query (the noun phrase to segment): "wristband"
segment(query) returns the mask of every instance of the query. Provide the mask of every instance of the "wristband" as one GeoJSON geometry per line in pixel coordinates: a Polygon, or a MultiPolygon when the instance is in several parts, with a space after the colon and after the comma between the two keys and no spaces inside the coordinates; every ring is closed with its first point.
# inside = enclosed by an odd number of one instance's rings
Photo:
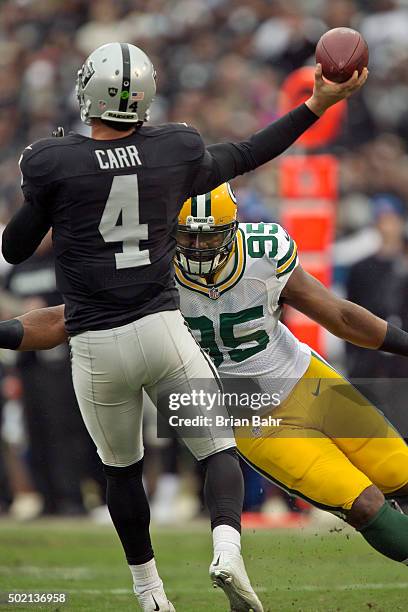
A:
{"type": "Polygon", "coordinates": [[[16,319],[13,319],[0,322],[0,348],[3,348],[15,350],[19,348],[23,339],[24,335],[24,329],[23,325],[20,320],[16,319]]]}
{"type": "Polygon", "coordinates": [[[387,323],[387,329],[385,338],[382,345],[377,349],[379,350],[399,355],[408,356],[408,333],[392,324],[387,323]]]}

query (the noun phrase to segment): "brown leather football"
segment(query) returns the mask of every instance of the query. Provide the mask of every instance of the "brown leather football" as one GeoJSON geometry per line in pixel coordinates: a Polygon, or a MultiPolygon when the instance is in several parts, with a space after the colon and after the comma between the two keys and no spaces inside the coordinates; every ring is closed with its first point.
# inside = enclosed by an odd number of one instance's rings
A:
{"type": "Polygon", "coordinates": [[[341,83],[347,81],[357,69],[360,75],[364,67],[368,66],[369,56],[369,50],[366,42],[359,32],[350,28],[342,27],[328,30],[320,39],[316,48],[316,62],[321,63],[324,77],[329,80],[334,82],[341,83]]]}

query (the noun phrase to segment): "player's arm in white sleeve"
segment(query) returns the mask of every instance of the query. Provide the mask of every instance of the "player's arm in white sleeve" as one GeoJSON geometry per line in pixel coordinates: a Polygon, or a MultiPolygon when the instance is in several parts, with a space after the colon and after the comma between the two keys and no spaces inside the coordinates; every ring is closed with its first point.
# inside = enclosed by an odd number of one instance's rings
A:
{"type": "Polygon", "coordinates": [[[281,295],[290,277],[299,264],[297,249],[297,245],[282,226],[274,223],[264,223],[265,248],[265,253],[264,258],[272,265],[272,273],[267,283],[268,295],[268,299],[270,307],[274,311],[280,307],[281,303],[281,295]]]}

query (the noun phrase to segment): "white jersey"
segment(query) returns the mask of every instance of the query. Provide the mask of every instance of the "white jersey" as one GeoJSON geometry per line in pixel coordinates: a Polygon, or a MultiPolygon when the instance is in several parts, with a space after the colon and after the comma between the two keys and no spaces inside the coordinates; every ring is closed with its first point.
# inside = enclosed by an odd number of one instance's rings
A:
{"type": "Polygon", "coordinates": [[[280,297],[285,284],[298,264],[297,248],[295,243],[281,226],[271,223],[239,224],[234,253],[218,278],[216,285],[208,286],[203,278],[188,276],[176,268],[176,273],[181,301],[181,310],[193,334],[204,350],[208,351],[222,378],[244,377],[255,378],[266,392],[279,394],[281,400],[285,398],[299,379],[303,376],[310,363],[310,348],[301,342],[279,321],[281,312],[280,297]]]}

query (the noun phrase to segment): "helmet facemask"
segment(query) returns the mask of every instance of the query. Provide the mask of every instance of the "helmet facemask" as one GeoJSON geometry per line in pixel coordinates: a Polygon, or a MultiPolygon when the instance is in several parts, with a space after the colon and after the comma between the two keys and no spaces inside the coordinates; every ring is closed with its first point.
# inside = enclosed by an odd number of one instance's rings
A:
{"type": "Polygon", "coordinates": [[[77,73],[76,88],[76,94],[79,104],[81,121],[89,125],[90,123],[89,116],[89,112],[91,104],[91,100],[85,100],[84,91],[86,84],[84,76],[84,72],[86,65],[85,63],[77,73]]]}
{"type": "Polygon", "coordinates": [[[226,263],[232,250],[235,240],[238,225],[237,220],[224,225],[211,227],[211,219],[214,224],[213,217],[208,217],[208,223],[202,224],[188,223],[189,219],[187,219],[187,225],[178,225],[177,237],[176,258],[175,263],[182,271],[192,276],[211,276],[221,269],[226,263]]]}

